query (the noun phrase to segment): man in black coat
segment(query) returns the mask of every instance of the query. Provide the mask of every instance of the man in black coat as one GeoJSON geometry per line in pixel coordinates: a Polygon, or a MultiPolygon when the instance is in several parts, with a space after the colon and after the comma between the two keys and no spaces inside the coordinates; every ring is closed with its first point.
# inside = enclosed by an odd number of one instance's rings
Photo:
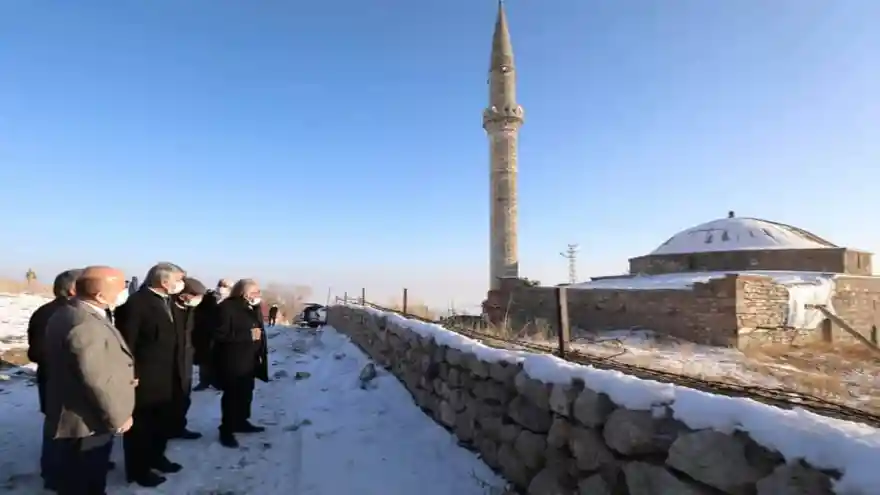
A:
{"type": "Polygon", "coordinates": [[[265,336],[260,309],[260,290],[258,284],[250,279],[243,279],[236,283],[229,297],[219,305],[220,323],[214,335],[214,353],[218,383],[223,392],[221,399],[221,409],[220,442],[224,447],[235,448],[239,445],[234,433],[251,433],[263,431],[264,428],[249,423],[255,380],[263,371],[265,351],[265,336]]]}
{"type": "Polygon", "coordinates": [[[272,326],[276,325],[278,312],[279,312],[279,308],[277,304],[272,304],[268,312],[268,325],[272,326]]]}
{"type": "Polygon", "coordinates": [[[134,426],[123,436],[127,480],[146,487],[155,487],[167,480],[157,473],[175,473],[182,469],[182,465],[170,461],[165,454],[169,435],[169,425],[174,415],[174,392],[180,385],[175,379],[178,335],[173,313],[173,296],[183,291],[185,273],[179,266],[169,263],[159,263],[149,270],[144,285],[128,298],[127,302],[115,310],[115,324],[125,338],[134,356],[135,375],[138,382],[135,399],[134,426]]]}
{"type": "Polygon", "coordinates": [[[177,333],[176,361],[175,366],[175,378],[179,385],[175,390],[174,401],[174,415],[169,424],[170,437],[188,440],[194,440],[200,438],[202,433],[187,430],[187,414],[191,404],[192,371],[194,352],[192,341],[195,308],[199,306],[206,292],[205,286],[198,280],[188,277],[184,279],[184,290],[173,298],[175,303],[172,309],[177,333]]]}
{"type": "MultiPolygon", "coordinates": [[[[55,298],[51,301],[41,306],[32,314],[27,326],[28,347],[27,354],[29,360],[38,365],[36,374],[38,395],[41,413],[46,414],[46,403],[45,399],[48,367],[45,357],[45,332],[48,321],[61,306],[68,304],[69,299],[75,296],[75,281],[83,271],[78,269],[63,271],[54,279],[53,290],[55,298]]],[[[41,475],[47,488],[56,486],[56,469],[53,462],[52,449],[53,444],[52,440],[53,432],[48,432],[44,426],[41,454],[41,475]]]]}
{"type": "Polygon", "coordinates": [[[196,308],[194,316],[194,322],[192,338],[194,349],[194,363],[199,366],[199,382],[193,390],[197,391],[204,390],[215,385],[213,350],[213,335],[219,325],[219,305],[230,293],[232,282],[227,279],[221,279],[218,283],[216,289],[207,292],[202,301],[196,308]]]}

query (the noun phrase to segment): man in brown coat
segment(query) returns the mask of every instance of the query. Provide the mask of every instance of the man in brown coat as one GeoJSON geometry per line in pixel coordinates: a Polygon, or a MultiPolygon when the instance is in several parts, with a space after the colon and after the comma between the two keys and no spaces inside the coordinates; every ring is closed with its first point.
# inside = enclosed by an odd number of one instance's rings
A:
{"type": "Polygon", "coordinates": [[[122,336],[106,317],[106,311],[118,305],[126,294],[124,273],[111,267],[87,267],[76,282],[76,296],[69,304],[59,307],[46,326],[45,357],[50,370],[46,385],[46,404],[47,428],[54,432],[53,452],[58,463],[57,492],[62,495],[105,494],[113,435],[120,435],[131,428],[136,382],[134,375],[132,355],[122,336]]]}

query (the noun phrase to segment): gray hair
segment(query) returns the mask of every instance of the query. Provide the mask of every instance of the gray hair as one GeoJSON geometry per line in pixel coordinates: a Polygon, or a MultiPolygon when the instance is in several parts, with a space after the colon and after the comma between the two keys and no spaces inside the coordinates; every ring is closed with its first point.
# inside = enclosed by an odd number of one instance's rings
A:
{"type": "Polygon", "coordinates": [[[249,287],[259,285],[254,279],[247,279],[241,279],[235,283],[231,289],[229,297],[232,298],[238,297],[239,298],[243,297],[246,291],[249,287]]]}
{"type": "Polygon", "coordinates": [[[185,276],[186,272],[178,265],[168,262],[160,262],[150,268],[145,277],[144,285],[148,287],[156,288],[161,286],[163,282],[165,282],[177,275],[181,275],[185,276]]]}
{"type": "Polygon", "coordinates": [[[60,273],[56,277],[53,284],[53,292],[56,298],[68,297],[70,292],[74,287],[77,280],[84,270],[80,269],[71,269],[60,273]]]}

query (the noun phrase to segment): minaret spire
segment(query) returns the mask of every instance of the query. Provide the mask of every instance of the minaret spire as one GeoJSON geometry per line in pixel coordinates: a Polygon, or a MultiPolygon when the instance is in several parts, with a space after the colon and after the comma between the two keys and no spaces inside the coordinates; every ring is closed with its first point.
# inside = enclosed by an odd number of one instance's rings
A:
{"type": "Polygon", "coordinates": [[[516,80],[513,51],[506,13],[503,2],[499,0],[493,40],[489,74],[489,106],[483,113],[483,126],[489,137],[490,153],[490,289],[498,289],[503,278],[517,278],[519,274],[518,250],[517,169],[518,132],[524,121],[524,113],[516,98],[516,80]]]}
{"type": "Polygon", "coordinates": [[[490,68],[490,72],[500,68],[506,66],[512,69],[514,66],[513,50],[503,0],[499,0],[496,23],[493,38],[490,68]]]}

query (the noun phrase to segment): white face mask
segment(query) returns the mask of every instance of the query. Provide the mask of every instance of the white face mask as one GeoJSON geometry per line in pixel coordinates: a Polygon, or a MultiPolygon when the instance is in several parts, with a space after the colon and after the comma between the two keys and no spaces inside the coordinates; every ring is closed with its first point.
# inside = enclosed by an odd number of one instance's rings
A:
{"type": "Polygon", "coordinates": [[[261,299],[260,297],[257,297],[250,300],[250,304],[253,306],[256,306],[260,304],[262,300],[261,299]]]}
{"type": "Polygon", "coordinates": [[[111,311],[124,304],[127,300],[129,295],[127,291],[121,291],[114,302],[108,302],[101,297],[100,299],[96,299],[98,302],[106,306],[111,311]]]}
{"type": "Polygon", "coordinates": [[[230,289],[225,287],[221,288],[218,288],[216,292],[219,296],[223,299],[228,297],[230,293],[230,289]]]}
{"type": "Polygon", "coordinates": [[[172,288],[168,290],[168,293],[172,295],[178,294],[183,291],[185,284],[184,284],[183,280],[178,280],[172,288]]]}
{"type": "Polygon", "coordinates": [[[195,307],[199,305],[202,301],[202,297],[200,296],[195,298],[191,299],[185,303],[186,306],[191,307],[195,307]]]}

